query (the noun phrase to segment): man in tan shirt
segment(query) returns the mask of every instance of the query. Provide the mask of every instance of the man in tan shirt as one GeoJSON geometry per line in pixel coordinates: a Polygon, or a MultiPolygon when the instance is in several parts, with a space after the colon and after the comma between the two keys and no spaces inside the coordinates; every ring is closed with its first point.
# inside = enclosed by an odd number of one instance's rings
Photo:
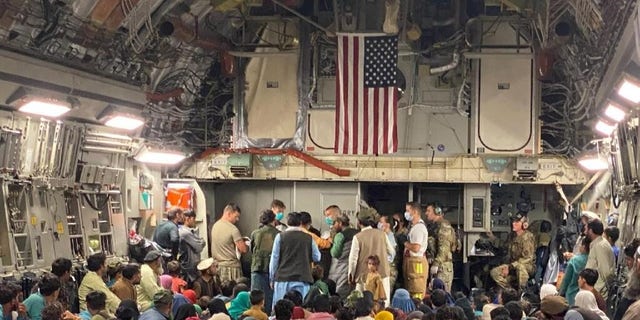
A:
{"type": "Polygon", "coordinates": [[[218,271],[221,281],[230,280],[235,280],[242,277],[242,272],[240,260],[235,250],[242,254],[248,252],[248,247],[235,224],[239,221],[241,210],[235,203],[229,203],[224,208],[222,217],[213,225],[211,232],[211,255],[218,263],[218,271]]]}

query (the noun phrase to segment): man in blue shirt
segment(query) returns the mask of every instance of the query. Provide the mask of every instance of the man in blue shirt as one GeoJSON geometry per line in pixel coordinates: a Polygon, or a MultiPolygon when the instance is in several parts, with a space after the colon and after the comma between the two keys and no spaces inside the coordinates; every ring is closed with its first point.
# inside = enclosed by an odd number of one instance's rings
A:
{"type": "Polygon", "coordinates": [[[61,285],[59,278],[53,274],[44,274],[40,279],[38,292],[33,293],[23,302],[26,308],[27,314],[31,320],[41,320],[42,318],[41,313],[45,306],[54,302],[57,301],[61,285]]]}
{"type": "Polygon", "coordinates": [[[12,314],[14,311],[18,313],[18,320],[27,320],[26,310],[23,304],[20,303],[18,299],[18,293],[21,289],[20,286],[13,282],[4,282],[0,284],[0,320],[12,320],[13,316],[12,314]]]}
{"type": "Polygon", "coordinates": [[[177,259],[177,257],[179,250],[179,241],[180,241],[178,229],[179,225],[184,222],[183,211],[182,209],[175,207],[166,212],[167,220],[158,226],[155,230],[152,240],[166,250],[170,250],[173,260],[177,259]]]}

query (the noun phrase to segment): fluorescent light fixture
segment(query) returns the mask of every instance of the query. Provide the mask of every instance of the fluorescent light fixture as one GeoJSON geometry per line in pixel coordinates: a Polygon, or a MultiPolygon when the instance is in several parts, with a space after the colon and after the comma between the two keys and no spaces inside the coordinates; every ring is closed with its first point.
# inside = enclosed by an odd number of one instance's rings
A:
{"type": "Polygon", "coordinates": [[[611,124],[605,121],[600,119],[596,124],[595,126],[595,130],[602,134],[606,136],[610,136],[616,128],[616,124],[611,124]]]}
{"type": "Polygon", "coordinates": [[[151,149],[145,147],[133,158],[138,161],[143,163],[154,164],[169,165],[173,165],[177,164],[182,161],[186,158],[186,154],[182,153],[183,152],[169,150],[151,149]]]}
{"type": "Polygon", "coordinates": [[[121,115],[117,115],[110,118],[105,122],[105,125],[110,127],[127,130],[133,130],[138,128],[144,124],[144,121],[138,118],[121,115]]]}
{"type": "Polygon", "coordinates": [[[20,106],[18,110],[22,112],[39,115],[46,117],[56,118],[66,113],[71,110],[70,105],[56,100],[42,99],[31,99],[25,101],[25,103],[20,106]]]}
{"type": "Polygon", "coordinates": [[[609,164],[608,163],[605,159],[599,157],[599,156],[597,157],[586,157],[578,160],[579,163],[581,167],[588,171],[596,171],[605,170],[609,168],[609,164]]]}
{"type": "Polygon", "coordinates": [[[635,104],[640,103],[640,66],[633,62],[630,62],[626,67],[616,87],[616,91],[619,96],[635,104]]]}
{"type": "Polygon", "coordinates": [[[627,109],[622,106],[621,105],[611,101],[608,101],[605,107],[604,114],[608,119],[612,120],[617,123],[621,121],[625,118],[627,113],[627,109]]]}

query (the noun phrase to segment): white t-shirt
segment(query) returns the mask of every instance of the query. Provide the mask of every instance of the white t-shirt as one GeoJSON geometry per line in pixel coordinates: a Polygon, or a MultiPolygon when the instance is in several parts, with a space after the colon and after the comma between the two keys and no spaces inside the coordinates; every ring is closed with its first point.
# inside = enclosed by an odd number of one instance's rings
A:
{"type": "Polygon", "coordinates": [[[410,251],[410,256],[419,257],[424,255],[428,245],[428,231],[422,219],[416,223],[412,226],[408,234],[410,243],[415,244],[415,243],[420,244],[420,249],[416,252],[410,251]]]}

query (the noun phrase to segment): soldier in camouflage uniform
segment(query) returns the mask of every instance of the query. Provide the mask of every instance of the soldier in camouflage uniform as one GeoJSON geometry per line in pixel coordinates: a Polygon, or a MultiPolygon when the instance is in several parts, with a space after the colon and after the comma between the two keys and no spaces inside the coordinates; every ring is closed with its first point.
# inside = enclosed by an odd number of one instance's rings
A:
{"type": "Polygon", "coordinates": [[[426,218],[435,226],[433,227],[435,237],[430,237],[429,247],[434,246],[433,259],[430,263],[431,264],[430,271],[432,278],[436,277],[444,282],[446,287],[446,291],[451,292],[453,276],[453,270],[452,253],[456,251],[457,241],[454,230],[449,221],[445,219],[442,209],[434,204],[429,204],[426,209],[426,218]]]}
{"type": "Polygon", "coordinates": [[[509,249],[509,264],[501,265],[492,269],[490,273],[492,277],[501,288],[509,288],[511,282],[509,278],[509,267],[511,266],[516,272],[517,281],[521,289],[525,287],[530,275],[535,272],[535,237],[530,231],[526,230],[528,227],[528,218],[519,212],[514,218],[512,222],[512,229],[515,233],[516,237],[511,241],[509,249]]]}

